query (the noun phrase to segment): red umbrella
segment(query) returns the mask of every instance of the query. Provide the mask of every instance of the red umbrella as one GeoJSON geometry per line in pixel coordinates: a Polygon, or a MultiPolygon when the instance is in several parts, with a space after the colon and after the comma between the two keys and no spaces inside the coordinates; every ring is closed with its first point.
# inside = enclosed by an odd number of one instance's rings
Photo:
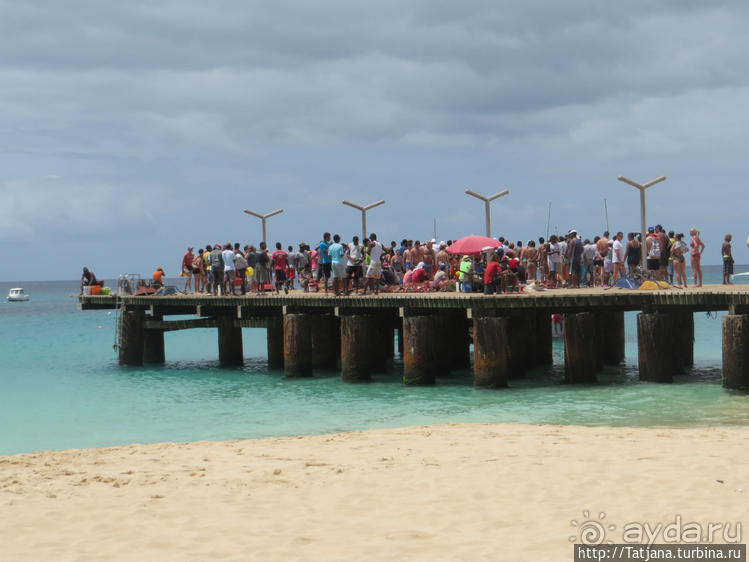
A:
{"type": "Polygon", "coordinates": [[[447,248],[447,252],[453,254],[457,254],[474,255],[479,254],[483,251],[491,250],[495,250],[501,245],[499,241],[495,239],[483,236],[473,235],[459,239],[447,248]]]}

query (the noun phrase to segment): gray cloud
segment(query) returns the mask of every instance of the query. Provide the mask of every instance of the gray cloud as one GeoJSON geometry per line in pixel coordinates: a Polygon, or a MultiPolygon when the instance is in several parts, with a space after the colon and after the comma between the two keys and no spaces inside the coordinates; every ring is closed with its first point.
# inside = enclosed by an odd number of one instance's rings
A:
{"type": "MultiPolygon", "coordinates": [[[[622,173],[652,175],[684,171],[679,188],[699,192],[701,177],[719,178],[728,194],[739,193],[748,114],[747,3],[735,1],[589,2],[350,2],[133,1],[120,3],[52,0],[23,3],[0,0],[0,78],[4,86],[0,94],[0,163],[5,171],[0,187],[10,202],[3,210],[0,236],[79,236],[76,217],[87,216],[91,227],[158,229],[190,214],[212,194],[217,216],[229,216],[236,206],[223,199],[249,198],[266,207],[289,206],[289,215],[324,213],[353,189],[365,196],[376,189],[395,203],[387,213],[387,223],[429,230],[433,216],[473,212],[470,201],[438,202],[432,194],[469,183],[476,188],[502,183],[528,187],[514,191],[522,217],[556,196],[551,180],[580,199],[588,182],[622,173]],[[29,192],[43,204],[23,202],[29,192]],[[414,219],[407,210],[420,208],[423,215],[414,219]]],[[[320,228],[315,221],[284,219],[277,219],[294,240],[320,228]]],[[[165,228],[168,243],[182,247],[180,228],[165,228]]],[[[194,235],[208,240],[215,226],[193,228],[194,235]]],[[[684,211],[698,213],[705,205],[698,203],[685,202],[684,211]]],[[[356,219],[343,214],[342,227],[355,229],[356,219]]],[[[458,230],[463,221],[443,218],[444,225],[458,230]]],[[[241,220],[233,235],[246,236],[247,223],[241,220]]],[[[523,229],[525,222],[508,220],[508,228],[523,229]]],[[[628,209],[628,196],[622,194],[621,210],[628,209]]],[[[585,222],[571,217],[580,230],[585,222]]]]}

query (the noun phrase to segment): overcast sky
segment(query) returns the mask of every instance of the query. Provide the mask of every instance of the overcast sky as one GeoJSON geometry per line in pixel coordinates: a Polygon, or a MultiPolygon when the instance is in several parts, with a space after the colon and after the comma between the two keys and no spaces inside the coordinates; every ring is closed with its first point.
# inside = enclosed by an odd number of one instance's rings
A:
{"type": "Polygon", "coordinates": [[[226,241],[259,242],[261,221],[241,213],[246,207],[263,213],[283,207],[284,213],[269,220],[269,241],[315,243],[323,231],[339,232],[346,240],[360,232],[360,213],[341,204],[344,197],[363,204],[384,198],[388,203],[370,212],[368,223],[382,240],[432,238],[436,218],[438,239],[484,232],[483,203],[464,194],[466,188],[488,194],[508,188],[511,193],[493,204],[493,235],[525,240],[546,234],[548,205],[551,201],[551,232],[576,228],[585,238],[605,230],[604,198],[612,231],[639,230],[638,190],[617,181],[619,174],[644,182],[664,174],[669,179],[648,191],[648,222],[686,232],[692,225],[702,230],[707,249],[704,262],[717,264],[723,234],[733,232],[738,263],[749,263],[746,176],[749,112],[749,2],[673,0],[615,2],[404,1],[206,1],[0,0],[0,195],[0,240],[9,251],[0,270],[0,280],[77,279],[84,264],[110,280],[121,272],[150,273],[158,264],[174,277],[186,247],[226,241]]]}

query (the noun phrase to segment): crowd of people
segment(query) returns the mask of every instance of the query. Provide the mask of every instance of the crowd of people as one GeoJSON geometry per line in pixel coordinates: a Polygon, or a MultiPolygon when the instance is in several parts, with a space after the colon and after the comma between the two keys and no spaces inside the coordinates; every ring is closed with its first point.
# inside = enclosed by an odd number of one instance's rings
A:
{"type": "MultiPolygon", "coordinates": [[[[701,259],[706,247],[697,229],[691,228],[688,237],[657,225],[649,228],[644,245],[638,232],[609,234],[583,239],[573,228],[565,235],[554,234],[547,239],[511,242],[499,236],[496,246],[477,255],[461,255],[448,252],[452,242],[400,240],[384,246],[373,233],[362,241],[355,235],[346,243],[339,235],[326,232],[314,247],[304,242],[284,248],[278,241],[272,251],[264,244],[242,246],[238,243],[207,245],[196,252],[191,246],[181,259],[181,276],[185,278],[184,291],[217,295],[280,292],[299,288],[303,291],[331,293],[338,296],[409,291],[482,291],[486,294],[520,292],[526,284],[536,281],[548,288],[609,287],[626,278],[638,277],[667,282],[680,287],[688,287],[686,268],[687,258],[691,265],[694,287],[702,286],[701,259]],[[646,268],[640,268],[644,251],[646,268]]],[[[724,270],[723,282],[730,285],[733,268],[731,237],[727,234],[721,248],[724,270]]],[[[157,268],[153,281],[157,286],[163,283],[163,268],[157,268]]]]}
{"type": "MultiPolygon", "coordinates": [[[[196,252],[190,246],[182,258],[180,276],[185,278],[184,291],[217,295],[279,292],[299,288],[305,292],[321,292],[341,295],[412,291],[482,291],[486,294],[519,292],[526,284],[536,282],[548,288],[610,287],[627,278],[647,278],[685,288],[689,286],[686,271],[687,258],[691,266],[694,287],[703,286],[701,259],[706,247],[697,229],[691,227],[688,237],[657,225],[649,228],[644,245],[638,232],[609,234],[583,239],[573,228],[565,235],[554,234],[547,239],[511,242],[503,237],[496,238],[496,248],[489,248],[476,255],[460,255],[448,251],[453,242],[400,240],[384,246],[373,233],[362,241],[354,235],[349,242],[343,242],[340,235],[326,232],[314,247],[304,242],[285,248],[279,241],[272,252],[263,241],[258,246],[235,243],[207,245],[196,252]],[[640,268],[644,251],[646,268],[640,268]]],[[[724,284],[730,284],[733,272],[732,235],[727,233],[721,247],[724,284]]],[[[88,268],[84,268],[80,287],[102,284],[88,268]]],[[[165,270],[159,266],[152,276],[151,287],[158,288],[165,284],[165,270]]]]}

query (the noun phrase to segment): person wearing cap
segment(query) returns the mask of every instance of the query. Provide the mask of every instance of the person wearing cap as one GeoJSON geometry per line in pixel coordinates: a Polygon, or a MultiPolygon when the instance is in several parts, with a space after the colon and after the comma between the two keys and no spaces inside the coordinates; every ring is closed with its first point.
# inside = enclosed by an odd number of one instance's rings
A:
{"type": "Polygon", "coordinates": [[[459,266],[458,279],[460,283],[460,290],[463,292],[469,293],[473,291],[472,275],[474,267],[470,256],[464,255],[462,258],[459,266]]]}
{"type": "Polygon", "coordinates": [[[310,265],[310,254],[311,254],[309,246],[304,242],[300,242],[298,246],[298,250],[296,253],[296,260],[295,265],[297,269],[297,276],[300,276],[301,272],[308,266],[310,265]]]}
{"type": "Polygon", "coordinates": [[[164,276],[165,274],[163,269],[160,265],[153,273],[152,278],[153,276],[153,280],[151,286],[157,289],[163,286],[164,276]]]}
{"type": "Polygon", "coordinates": [[[664,228],[659,223],[655,228],[655,232],[658,237],[661,253],[659,272],[660,279],[668,282],[668,268],[670,253],[671,242],[664,228]]]}
{"type": "Polygon", "coordinates": [[[83,267],[83,270],[81,280],[81,294],[83,294],[83,287],[86,286],[95,286],[93,285],[104,286],[104,281],[98,281],[94,273],[87,268],[88,267],[83,267]]]}
{"type": "Polygon", "coordinates": [[[446,287],[449,280],[448,271],[449,267],[447,263],[442,263],[438,265],[438,269],[434,276],[432,283],[432,288],[435,290],[444,291],[446,287]]]}
{"type": "Polygon", "coordinates": [[[188,247],[187,251],[184,255],[180,269],[181,272],[181,276],[186,277],[184,292],[192,291],[192,281],[193,267],[192,265],[194,260],[193,247],[188,247]]]}
{"type": "Polygon", "coordinates": [[[661,254],[660,241],[653,226],[648,227],[648,234],[646,240],[647,261],[646,261],[649,278],[659,280],[660,276],[660,262],[661,254]]]}

